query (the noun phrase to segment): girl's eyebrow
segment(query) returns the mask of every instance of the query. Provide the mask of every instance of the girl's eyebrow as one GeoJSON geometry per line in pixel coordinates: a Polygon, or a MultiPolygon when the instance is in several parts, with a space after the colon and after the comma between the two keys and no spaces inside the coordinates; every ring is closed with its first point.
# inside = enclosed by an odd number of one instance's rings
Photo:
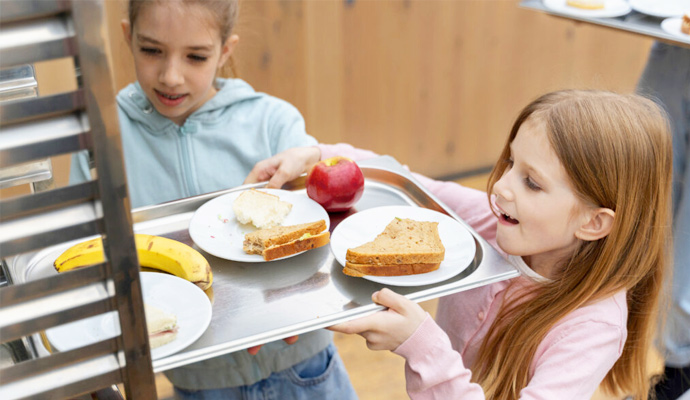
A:
{"type": "MultiPolygon", "coordinates": [[[[544,182],[548,179],[546,179],[546,175],[541,172],[536,168],[528,162],[524,160],[521,160],[521,163],[528,172],[533,175],[538,181],[544,182]]],[[[510,148],[511,152],[510,153],[514,160],[515,161],[514,157],[514,153],[512,144],[511,142],[510,148]]]]}
{"type": "MultiPolygon", "coordinates": [[[[137,36],[138,41],[150,43],[156,45],[162,45],[164,44],[156,40],[145,35],[139,33],[137,36]]],[[[213,47],[212,45],[198,45],[194,46],[189,46],[188,49],[194,51],[210,51],[214,48],[213,47]]]]}

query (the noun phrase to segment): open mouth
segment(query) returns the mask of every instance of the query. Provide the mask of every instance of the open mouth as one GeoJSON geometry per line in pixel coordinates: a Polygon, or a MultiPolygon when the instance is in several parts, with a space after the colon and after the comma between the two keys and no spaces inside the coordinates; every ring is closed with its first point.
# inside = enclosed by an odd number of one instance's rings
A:
{"type": "Polygon", "coordinates": [[[504,221],[510,224],[518,224],[519,222],[518,220],[513,218],[509,215],[501,211],[500,214],[500,218],[504,221]]]}
{"type": "Polygon", "coordinates": [[[164,105],[169,107],[173,107],[177,106],[182,103],[183,103],[188,94],[165,93],[154,89],[157,97],[160,103],[164,105]]]}

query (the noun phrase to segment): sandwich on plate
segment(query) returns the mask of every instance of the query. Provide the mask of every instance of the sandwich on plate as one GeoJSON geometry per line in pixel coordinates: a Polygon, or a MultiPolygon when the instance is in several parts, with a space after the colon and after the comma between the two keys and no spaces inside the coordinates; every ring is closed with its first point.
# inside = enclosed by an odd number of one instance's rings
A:
{"type": "Polygon", "coordinates": [[[177,318],[174,314],[166,312],[155,306],[145,303],[144,306],[149,338],[149,343],[151,350],[171,342],[176,339],[178,330],[177,323],[177,318]]]}
{"type": "Polygon", "coordinates": [[[292,208],[292,203],[281,201],[278,196],[254,189],[250,189],[241,193],[234,201],[232,207],[238,221],[243,224],[251,224],[260,229],[270,228],[281,224],[292,208]]]}
{"type": "Polygon", "coordinates": [[[438,233],[438,222],[417,221],[408,219],[394,218],[374,240],[357,247],[348,249],[346,255],[346,264],[343,271],[346,275],[360,277],[365,275],[380,276],[397,276],[427,273],[438,269],[445,256],[445,249],[438,233]]]}
{"type": "Polygon", "coordinates": [[[326,229],[326,224],[324,220],[320,220],[315,222],[286,226],[279,226],[271,228],[258,230],[245,235],[245,239],[243,245],[243,250],[249,254],[258,254],[263,256],[264,260],[269,261],[323,246],[329,243],[330,239],[330,234],[326,229]]]}

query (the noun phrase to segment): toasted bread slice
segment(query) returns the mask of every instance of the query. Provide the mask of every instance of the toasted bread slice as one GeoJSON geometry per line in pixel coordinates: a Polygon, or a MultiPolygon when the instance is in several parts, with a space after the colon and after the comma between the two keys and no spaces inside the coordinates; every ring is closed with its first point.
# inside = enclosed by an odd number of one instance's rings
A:
{"type": "Polygon", "coordinates": [[[375,276],[398,276],[420,274],[434,271],[438,269],[441,263],[408,264],[389,264],[381,265],[357,264],[346,262],[343,272],[347,275],[359,277],[366,275],[375,276]]]}
{"type": "Polygon", "coordinates": [[[353,264],[367,265],[422,264],[437,264],[443,261],[445,254],[445,249],[438,233],[438,222],[432,222],[395,218],[374,240],[354,248],[348,249],[346,255],[346,261],[353,264]]]}
{"type": "Polygon", "coordinates": [[[313,248],[319,247],[328,243],[330,239],[330,235],[328,232],[320,233],[326,229],[325,219],[313,222],[288,226],[280,226],[272,228],[259,230],[245,235],[245,239],[243,245],[243,250],[249,254],[259,254],[263,255],[265,260],[271,260],[313,248]]]}
{"type": "Polygon", "coordinates": [[[330,233],[326,231],[316,235],[298,239],[287,243],[266,248],[262,253],[264,260],[269,261],[316,248],[324,246],[330,242],[330,233]]]}
{"type": "Polygon", "coordinates": [[[233,203],[232,208],[238,221],[243,224],[251,224],[260,229],[265,229],[280,225],[285,218],[291,211],[292,204],[281,200],[278,196],[254,189],[250,189],[241,193],[233,203]]]}

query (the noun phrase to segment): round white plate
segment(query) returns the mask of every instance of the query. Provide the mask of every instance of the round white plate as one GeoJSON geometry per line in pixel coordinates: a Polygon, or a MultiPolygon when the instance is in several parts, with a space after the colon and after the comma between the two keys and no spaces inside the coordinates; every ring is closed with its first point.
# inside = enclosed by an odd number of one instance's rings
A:
{"type": "MultiPolygon", "coordinates": [[[[163,273],[151,272],[140,272],[144,302],[157,307],[164,311],[175,314],[177,318],[178,332],[176,339],[151,351],[151,355],[154,360],[173,354],[185,348],[196,341],[206,330],[211,320],[212,308],[208,296],[198,287],[192,283],[176,276],[163,273]]],[[[120,332],[119,320],[116,312],[111,312],[99,315],[49,329],[45,332],[46,336],[52,347],[60,351],[67,351],[118,336],[120,332]]]]}
{"type": "Polygon", "coordinates": [[[567,5],[565,0],[544,0],[543,4],[547,8],[553,11],[573,16],[586,17],[596,17],[605,18],[616,17],[628,14],[632,9],[626,0],[605,0],[605,5],[603,9],[592,10],[582,9],[567,5]]]}
{"type": "Polygon", "coordinates": [[[475,241],[470,232],[456,220],[444,214],[428,209],[410,206],[386,206],[364,210],[346,218],[334,229],[331,239],[331,248],[337,261],[344,267],[347,249],[361,245],[374,239],[395,218],[406,218],[419,221],[438,222],[439,235],[445,248],[445,258],[437,270],[422,274],[399,276],[364,276],[363,278],[374,282],[397,286],[416,286],[437,283],[453,277],[467,268],[474,258],[476,248],[475,241]]]}
{"type": "MultiPolygon", "coordinates": [[[[232,208],[232,204],[243,191],[237,191],[220,196],[205,203],[195,212],[189,224],[189,233],[194,242],[202,249],[208,253],[220,258],[237,261],[248,262],[266,262],[261,255],[253,254],[248,254],[243,251],[243,243],[245,234],[255,231],[255,227],[250,224],[242,224],[238,222],[232,208]]],[[[330,224],[330,219],[324,208],[303,193],[274,189],[258,189],[264,192],[279,196],[280,200],[291,203],[293,207],[283,222],[284,226],[311,222],[324,219],[328,228],[330,224]]],[[[283,259],[297,255],[297,253],[283,258],[283,259]]]]}
{"type": "Polygon", "coordinates": [[[661,22],[661,29],[670,34],[679,38],[685,39],[686,41],[690,42],[690,35],[686,34],[681,31],[682,18],[673,17],[675,18],[667,18],[661,22]]]}
{"type": "Polygon", "coordinates": [[[690,10],[690,0],[630,0],[630,4],[631,8],[638,12],[660,18],[664,18],[682,16],[685,11],[690,10]]]}

